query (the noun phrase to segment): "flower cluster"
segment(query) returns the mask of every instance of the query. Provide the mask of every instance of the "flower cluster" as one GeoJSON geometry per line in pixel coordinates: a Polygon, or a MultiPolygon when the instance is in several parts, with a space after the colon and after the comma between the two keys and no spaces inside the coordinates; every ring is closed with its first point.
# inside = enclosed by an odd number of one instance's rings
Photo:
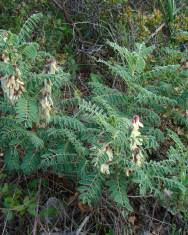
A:
{"type": "MultiPolygon", "coordinates": [[[[50,118],[50,114],[52,110],[53,105],[53,101],[51,96],[52,90],[52,85],[51,81],[44,80],[44,86],[41,91],[41,98],[40,102],[42,109],[42,116],[45,120],[49,120],[50,118]]],[[[55,74],[58,70],[57,63],[55,59],[47,59],[46,64],[44,68],[43,73],[50,74],[55,74]]]]}
{"type": "Polygon", "coordinates": [[[10,76],[6,78],[6,77],[1,79],[1,82],[2,88],[5,94],[10,102],[10,103],[14,103],[15,101],[19,99],[19,98],[25,90],[24,82],[21,79],[21,74],[19,69],[17,67],[16,69],[16,75],[10,75],[10,76]]]}
{"type": "MultiPolygon", "coordinates": [[[[140,121],[140,117],[137,115],[133,117],[132,121],[132,125],[133,127],[131,133],[131,138],[130,149],[132,153],[132,160],[136,165],[140,167],[142,165],[144,157],[143,159],[143,156],[141,150],[142,141],[141,134],[139,129],[143,127],[143,125],[140,121]]],[[[126,176],[130,176],[129,175],[133,170],[130,168],[126,168],[125,170],[126,176]]]]}
{"type": "MultiPolygon", "coordinates": [[[[21,77],[21,73],[19,69],[18,69],[16,65],[14,65],[15,71],[15,75],[13,74],[7,77],[1,77],[1,85],[4,93],[8,99],[11,104],[12,102],[12,104],[19,99],[19,98],[25,90],[24,82],[22,81],[21,77]]],[[[8,52],[5,50],[1,56],[4,63],[6,63],[6,64],[10,62],[10,60],[8,52]]],[[[8,38],[8,34],[6,31],[3,35],[3,41],[6,42],[8,38]]]]}
{"type": "Polygon", "coordinates": [[[50,118],[50,113],[52,109],[53,105],[53,101],[51,97],[52,85],[50,81],[46,82],[48,81],[45,80],[43,89],[41,91],[41,95],[42,97],[40,101],[41,106],[42,110],[42,117],[47,120],[51,119],[50,118]]]}
{"type": "Polygon", "coordinates": [[[142,141],[141,134],[139,130],[139,129],[143,127],[143,125],[140,121],[140,117],[137,115],[133,118],[132,122],[133,128],[131,134],[131,140],[130,149],[132,153],[133,161],[139,166],[141,166],[143,160],[143,156],[141,150],[142,141]]]}

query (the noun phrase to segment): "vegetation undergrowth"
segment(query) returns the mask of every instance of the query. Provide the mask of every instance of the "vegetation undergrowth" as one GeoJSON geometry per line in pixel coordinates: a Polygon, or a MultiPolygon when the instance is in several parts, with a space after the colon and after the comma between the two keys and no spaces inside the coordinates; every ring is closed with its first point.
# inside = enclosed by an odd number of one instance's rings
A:
{"type": "MultiPolygon", "coordinates": [[[[52,234],[56,232],[74,232],[80,234],[80,229],[87,234],[186,234],[187,229],[188,165],[187,167],[188,151],[187,145],[188,139],[188,78],[186,24],[180,29],[174,1],[168,1],[167,7],[160,1],[156,3],[159,8],[148,16],[142,16],[141,11],[135,12],[126,1],[113,1],[100,6],[110,5],[113,14],[97,12],[95,18],[100,21],[92,22],[93,28],[82,39],[86,24],[80,29],[74,21],[73,31],[67,26],[67,38],[61,35],[56,46],[44,46],[48,39],[37,29],[45,24],[46,18],[42,13],[31,14],[17,33],[3,28],[0,32],[0,77],[1,85],[0,108],[0,151],[2,171],[0,175],[1,185],[0,195],[3,221],[0,228],[3,234],[22,234],[21,229],[29,220],[29,225],[24,228],[24,234],[52,234]],[[64,55],[59,45],[63,41],[72,36],[74,40],[64,55]],[[120,38],[114,39],[114,33],[120,32],[123,24],[130,34],[126,37],[123,30],[120,38]],[[115,20],[114,29],[108,27],[108,21],[98,28],[103,19],[115,20]],[[160,41],[162,36],[167,40],[167,45],[152,43],[153,37],[160,41]],[[132,36],[131,24],[142,18],[136,26],[139,30],[132,36]],[[105,39],[101,39],[99,28],[109,29],[105,39]],[[102,45],[94,44],[86,48],[95,38],[95,32],[102,45]],[[166,27],[166,32],[158,32],[155,23],[166,27]],[[166,8],[166,19],[163,24],[162,12],[166,8]],[[74,54],[80,52],[77,58],[74,54]],[[149,31],[155,29],[154,34],[149,31]],[[83,43],[90,38],[90,42],[83,43]],[[182,36],[177,37],[180,31],[182,36]],[[79,43],[75,38],[79,37],[79,43]]],[[[71,22],[70,13],[64,12],[66,20],[71,22]]],[[[92,9],[92,4],[86,3],[85,8],[92,9]]],[[[61,6],[59,1],[53,1],[57,6],[61,6]]],[[[84,9],[80,7],[80,18],[84,9]]],[[[187,19],[186,12],[180,12],[187,19]]],[[[57,36],[49,40],[56,40],[57,36]]]]}

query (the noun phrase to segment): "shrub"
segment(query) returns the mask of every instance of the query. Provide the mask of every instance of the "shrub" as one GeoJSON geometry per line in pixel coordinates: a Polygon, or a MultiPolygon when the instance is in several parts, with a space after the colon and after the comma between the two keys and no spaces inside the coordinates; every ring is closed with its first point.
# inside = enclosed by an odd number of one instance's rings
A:
{"type": "Polygon", "coordinates": [[[172,130],[162,131],[164,125],[161,116],[171,121],[172,118],[187,129],[187,120],[185,116],[187,108],[187,94],[185,84],[186,74],[179,65],[169,65],[153,66],[148,63],[154,48],[145,46],[145,44],[135,44],[135,50],[131,51],[114,43],[108,43],[116,52],[120,62],[116,62],[101,60],[124,84],[126,92],[111,88],[100,82],[93,82],[89,84],[92,92],[90,96],[82,99],[76,90],[75,95],[69,102],[62,100],[63,87],[68,87],[75,90],[69,74],[65,73],[63,69],[49,53],[42,51],[36,42],[30,42],[30,36],[42,18],[42,14],[35,14],[26,21],[18,35],[12,33],[8,31],[1,31],[0,50],[2,60],[0,64],[1,84],[4,96],[0,101],[1,120],[0,125],[0,147],[4,155],[5,164],[9,170],[21,172],[28,174],[41,169],[51,169],[55,172],[61,172],[72,178],[78,178],[79,182],[78,190],[82,201],[90,205],[97,202],[104,191],[108,191],[111,199],[115,201],[124,215],[134,210],[134,205],[130,199],[135,196],[141,197],[150,196],[166,202],[168,200],[173,210],[174,207],[174,198],[181,198],[183,203],[186,196],[187,150],[178,136],[172,130]],[[175,147],[170,147],[162,160],[159,154],[157,159],[153,159],[152,152],[160,148],[162,141],[164,145],[168,137],[172,138],[175,143],[175,147]],[[66,107],[72,101],[74,108],[69,115],[66,107]]]}
{"type": "MultiPolygon", "coordinates": [[[[135,51],[129,51],[125,47],[121,47],[114,43],[108,43],[115,50],[121,62],[121,63],[101,60],[110,70],[124,82],[127,91],[125,92],[110,88],[99,82],[94,82],[90,83],[92,90],[91,100],[85,100],[80,105],[80,110],[85,122],[87,121],[90,126],[93,121],[100,130],[97,137],[92,141],[91,156],[88,162],[88,174],[84,175],[80,183],[82,185],[79,189],[81,193],[80,197],[85,202],[90,203],[102,194],[104,188],[108,190],[112,199],[123,209],[130,211],[133,210],[130,200],[132,191],[137,197],[150,195],[162,201],[173,201],[176,196],[185,198],[187,185],[186,181],[187,163],[187,151],[176,133],[164,127],[163,120],[165,116],[171,121],[174,120],[187,128],[186,109],[187,96],[186,87],[182,84],[186,84],[185,71],[181,70],[180,65],[164,65],[151,67],[148,62],[154,47],[147,47],[143,44],[136,44],[135,51]],[[163,159],[159,153],[156,158],[152,157],[152,153],[154,149],[159,150],[161,147],[161,143],[167,144],[167,139],[169,142],[169,135],[175,143],[175,147],[170,147],[168,153],[163,152],[163,159]],[[180,168],[183,169],[183,177],[181,180],[181,172],[180,168]],[[166,193],[170,195],[167,200],[166,193]],[[94,165],[95,173],[93,173],[93,167],[94,165]]],[[[177,205],[177,201],[173,206],[177,205]]]]}

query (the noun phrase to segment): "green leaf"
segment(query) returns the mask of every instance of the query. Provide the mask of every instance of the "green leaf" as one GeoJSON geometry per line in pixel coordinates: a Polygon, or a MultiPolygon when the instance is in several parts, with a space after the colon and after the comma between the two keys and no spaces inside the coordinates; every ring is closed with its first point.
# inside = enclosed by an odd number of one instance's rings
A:
{"type": "Polygon", "coordinates": [[[11,150],[5,154],[5,159],[4,159],[6,166],[9,171],[18,171],[20,168],[20,162],[19,153],[14,149],[15,150],[11,150]]]}
{"type": "Polygon", "coordinates": [[[85,175],[85,173],[82,177],[82,178],[79,183],[80,185],[78,188],[78,190],[80,193],[79,197],[82,202],[90,205],[94,202],[96,202],[99,198],[102,192],[102,188],[103,180],[102,176],[100,174],[94,173],[95,174],[85,175]]]}
{"type": "Polygon", "coordinates": [[[91,73],[90,76],[91,82],[96,82],[103,83],[103,79],[101,75],[99,74],[91,73]]]}
{"type": "Polygon", "coordinates": [[[28,129],[28,127],[32,127],[32,124],[37,122],[38,120],[38,109],[36,100],[33,99],[28,97],[20,97],[17,103],[15,108],[16,110],[17,118],[17,122],[19,123],[23,123],[28,129]]]}
{"type": "Polygon", "coordinates": [[[126,208],[127,210],[132,212],[133,210],[133,209],[129,201],[129,199],[127,195],[127,187],[126,183],[125,178],[124,176],[117,176],[107,181],[107,184],[109,188],[111,198],[120,206],[126,208]]]}
{"type": "Polygon", "coordinates": [[[35,58],[37,55],[37,51],[39,47],[40,46],[36,43],[29,43],[31,44],[27,44],[22,51],[23,55],[27,58],[25,59],[35,59],[35,58]]]}
{"type": "Polygon", "coordinates": [[[37,27],[43,16],[41,13],[36,13],[38,14],[34,14],[28,18],[22,27],[18,36],[19,36],[19,41],[22,42],[20,41],[25,41],[31,37],[32,32],[34,32],[34,31],[37,27]]]}
{"type": "Polygon", "coordinates": [[[32,172],[37,170],[39,166],[40,162],[40,158],[39,157],[36,153],[31,150],[27,151],[23,159],[23,161],[21,165],[21,167],[22,171],[26,174],[28,174],[32,173],[32,172]]]}
{"type": "Polygon", "coordinates": [[[27,211],[31,216],[35,216],[36,214],[36,206],[37,208],[36,202],[31,202],[33,203],[30,202],[28,209],[27,207],[27,211]]]}

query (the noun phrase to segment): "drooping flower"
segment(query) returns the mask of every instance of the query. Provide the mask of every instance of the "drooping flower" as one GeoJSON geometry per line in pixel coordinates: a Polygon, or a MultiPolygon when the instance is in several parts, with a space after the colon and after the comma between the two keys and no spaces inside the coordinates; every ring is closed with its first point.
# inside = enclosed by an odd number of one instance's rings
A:
{"type": "Polygon", "coordinates": [[[6,42],[8,38],[9,33],[8,32],[4,32],[3,35],[3,41],[6,42]]]}
{"type": "Polygon", "coordinates": [[[93,148],[97,150],[97,159],[96,157],[94,166],[97,166],[99,164],[100,169],[101,173],[106,174],[110,174],[109,165],[109,163],[113,161],[113,153],[112,149],[109,144],[110,143],[106,143],[103,141],[98,141],[99,144],[103,144],[102,148],[93,148]],[[108,160],[107,158],[102,164],[99,163],[101,158],[106,154],[108,156],[108,160]]]}
{"type": "Polygon", "coordinates": [[[50,72],[51,74],[55,74],[58,70],[57,61],[56,60],[52,60],[51,65],[50,72]]]}
{"type": "Polygon", "coordinates": [[[54,59],[47,59],[46,62],[46,64],[44,68],[43,73],[50,74],[55,74],[58,70],[57,61],[54,59]]]}
{"type": "Polygon", "coordinates": [[[109,175],[110,173],[109,169],[109,165],[104,163],[104,164],[101,165],[100,169],[101,173],[109,175]]]}
{"type": "Polygon", "coordinates": [[[113,159],[113,152],[110,146],[108,145],[110,144],[104,144],[102,150],[102,154],[106,153],[108,157],[109,162],[111,162],[113,159]]]}
{"type": "Polygon", "coordinates": [[[7,52],[4,52],[2,55],[2,59],[4,63],[8,63],[10,60],[9,56],[8,56],[7,52]]]}
{"type": "Polygon", "coordinates": [[[112,149],[108,146],[106,149],[106,154],[108,155],[109,161],[112,161],[113,159],[113,154],[112,149]]]}

